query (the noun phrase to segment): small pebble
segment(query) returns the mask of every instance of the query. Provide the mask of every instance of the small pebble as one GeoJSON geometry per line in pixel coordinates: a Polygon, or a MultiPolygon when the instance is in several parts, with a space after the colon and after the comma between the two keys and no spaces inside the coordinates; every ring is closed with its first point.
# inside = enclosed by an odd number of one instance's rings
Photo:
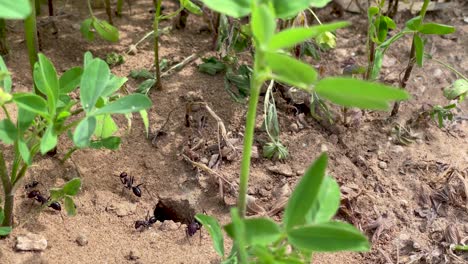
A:
{"type": "Polygon", "coordinates": [[[200,159],[200,162],[204,164],[208,164],[209,162],[209,160],[205,157],[204,157],[200,159]]]}
{"type": "Polygon", "coordinates": [[[291,177],[295,175],[294,174],[292,168],[287,164],[279,164],[277,165],[268,167],[267,170],[271,172],[279,174],[287,177],[291,177]]]}
{"type": "Polygon", "coordinates": [[[289,128],[289,130],[293,132],[297,132],[299,131],[299,127],[298,124],[294,123],[292,123],[289,128]]]}
{"type": "Polygon", "coordinates": [[[136,250],[131,250],[128,256],[127,257],[128,260],[138,260],[140,257],[140,253],[136,250]]]}
{"type": "Polygon", "coordinates": [[[88,244],[88,240],[87,240],[86,236],[82,235],[79,235],[76,239],[77,244],[80,246],[86,246],[88,244]]]}
{"type": "Polygon", "coordinates": [[[378,164],[378,167],[383,170],[387,169],[387,165],[388,166],[386,162],[382,161],[381,160],[378,164]]]}
{"type": "Polygon", "coordinates": [[[258,159],[259,157],[258,147],[256,146],[252,146],[251,157],[253,159],[258,159]]]}
{"type": "Polygon", "coordinates": [[[15,248],[16,250],[23,251],[44,251],[47,247],[47,240],[42,236],[36,234],[30,233],[25,234],[27,235],[22,235],[17,237],[15,248]]]}
{"type": "Polygon", "coordinates": [[[179,229],[180,225],[180,224],[173,222],[175,221],[170,220],[166,220],[161,224],[160,229],[162,231],[173,231],[179,229]]]}
{"type": "Polygon", "coordinates": [[[328,152],[328,147],[324,144],[322,144],[321,147],[321,152],[328,152]]]}

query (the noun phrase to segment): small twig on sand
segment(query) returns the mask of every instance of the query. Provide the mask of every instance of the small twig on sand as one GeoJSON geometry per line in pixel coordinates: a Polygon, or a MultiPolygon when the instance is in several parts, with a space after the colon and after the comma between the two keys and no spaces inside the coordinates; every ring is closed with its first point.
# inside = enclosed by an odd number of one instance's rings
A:
{"type": "Polygon", "coordinates": [[[164,123],[163,124],[159,129],[155,131],[154,136],[152,140],[152,145],[155,147],[157,147],[157,138],[161,133],[168,123],[172,114],[178,107],[176,106],[169,112],[167,117],[164,123]]]}

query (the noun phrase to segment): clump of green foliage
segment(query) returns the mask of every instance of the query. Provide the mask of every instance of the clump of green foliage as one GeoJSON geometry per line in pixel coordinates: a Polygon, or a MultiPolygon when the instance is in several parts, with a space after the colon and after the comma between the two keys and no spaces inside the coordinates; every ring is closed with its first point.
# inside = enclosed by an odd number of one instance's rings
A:
{"type": "MultiPolygon", "coordinates": [[[[0,56],[0,106],[7,117],[0,121],[0,140],[4,145],[13,145],[14,159],[9,169],[4,159],[3,151],[0,151],[0,176],[5,197],[3,210],[5,215],[2,226],[13,226],[13,206],[15,192],[29,168],[33,165],[34,159],[38,154],[44,154],[55,148],[61,135],[69,135],[75,146],[66,153],[64,159],[68,158],[77,149],[88,148],[101,149],[99,148],[116,149],[120,146],[120,138],[114,135],[118,128],[112,117],[116,114],[125,114],[129,119],[132,112],[139,112],[143,118],[146,128],[148,128],[147,114],[145,110],[151,106],[151,102],[146,96],[139,94],[122,96],[117,92],[128,79],[113,75],[106,62],[98,58],[94,58],[88,51],[84,57],[84,67],[74,67],[59,76],[50,60],[42,54],[38,54],[38,61],[34,67],[34,82],[38,90],[43,94],[45,98],[30,92],[12,92],[12,80],[3,61],[0,56]],[[9,114],[8,105],[13,105],[18,111],[16,120],[9,114]],[[79,87],[79,100],[69,95],[79,87]]],[[[67,183],[64,187],[51,190],[51,198],[49,202],[58,201],[64,199],[65,207],[70,215],[74,215],[75,209],[71,199],[79,189],[79,179],[67,183]]]]}
{"type": "Polygon", "coordinates": [[[215,250],[223,257],[225,263],[300,263],[309,262],[313,252],[346,250],[361,251],[368,250],[369,246],[367,240],[359,231],[349,224],[330,221],[331,217],[335,214],[339,203],[339,187],[330,177],[325,177],[325,169],[327,165],[327,155],[321,155],[301,180],[288,202],[282,224],[278,224],[268,218],[245,218],[249,174],[257,107],[261,89],[265,81],[272,80],[301,89],[311,94],[315,93],[321,97],[337,104],[348,107],[357,107],[365,109],[388,110],[389,102],[409,99],[408,94],[404,91],[383,85],[350,78],[339,77],[318,79],[318,74],[312,66],[292,57],[292,49],[303,42],[325,32],[330,32],[349,25],[345,22],[341,22],[310,27],[293,27],[277,32],[277,20],[291,18],[310,6],[322,7],[330,1],[314,1],[310,0],[292,1],[258,0],[246,1],[224,0],[203,0],[204,4],[215,11],[235,18],[239,18],[251,15],[249,27],[254,48],[252,73],[250,79],[249,104],[247,113],[237,208],[233,208],[231,214],[231,223],[225,226],[226,233],[233,239],[234,244],[230,255],[225,258],[221,228],[215,219],[208,216],[199,214],[197,218],[209,231],[214,241],[215,250]]]}

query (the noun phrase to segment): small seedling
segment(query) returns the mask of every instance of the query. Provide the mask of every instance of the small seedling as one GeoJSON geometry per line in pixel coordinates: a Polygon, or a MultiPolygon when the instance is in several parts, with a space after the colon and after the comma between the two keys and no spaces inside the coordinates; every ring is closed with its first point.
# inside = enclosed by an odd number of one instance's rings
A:
{"type": "Polygon", "coordinates": [[[125,61],[124,57],[120,54],[114,52],[110,52],[112,53],[107,54],[105,60],[107,64],[111,67],[117,66],[123,64],[125,61]]]}
{"type": "MultiPolygon", "coordinates": [[[[94,14],[91,5],[91,0],[87,0],[88,9],[91,17],[84,20],[81,25],[80,30],[84,38],[92,42],[95,38],[95,31],[103,39],[112,42],[119,42],[119,32],[117,28],[107,21],[98,19],[94,14]]],[[[107,14],[110,15],[110,13],[107,14]]]]}

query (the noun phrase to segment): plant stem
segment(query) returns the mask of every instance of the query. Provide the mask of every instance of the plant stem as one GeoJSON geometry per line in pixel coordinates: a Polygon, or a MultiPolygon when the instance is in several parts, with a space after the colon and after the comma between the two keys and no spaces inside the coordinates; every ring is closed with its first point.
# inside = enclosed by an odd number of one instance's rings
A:
{"type": "MultiPolygon", "coordinates": [[[[415,51],[414,38],[413,36],[413,40],[410,53],[410,58],[408,62],[403,79],[400,82],[399,87],[402,89],[406,89],[407,83],[411,74],[412,70],[414,66],[415,60],[415,51]]],[[[394,106],[392,110],[391,115],[392,117],[396,115],[398,113],[400,105],[400,102],[395,102],[394,106]]]]}
{"type": "Polygon", "coordinates": [[[92,18],[95,18],[91,4],[91,0],[87,0],[87,4],[88,10],[92,18]]]}
{"type": "Polygon", "coordinates": [[[9,177],[8,176],[7,169],[2,150],[0,150],[0,176],[5,196],[4,204],[3,209],[4,209],[5,217],[3,221],[2,226],[11,226],[13,221],[13,213],[12,215],[13,207],[13,198],[11,194],[12,185],[9,177]]]}
{"type": "Polygon", "coordinates": [[[447,68],[459,76],[459,77],[468,81],[468,80],[467,76],[464,75],[453,67],[446,63],[442,61],[431,57],[430,59],[443,66],[447,68]]]}
{"type": "Polygon", "coordinates": [[[8,54],[9,52],[9,48],[7,43],[6,34],[6,23],[4,19],[0,19],[0,56],[3,56],[8,54]]]}
{"type": "Polygon", "coordinates": [[[61,160],[62,165],[64,163],[65,163],[66,160],[71,157],[72,154],[77,150],[79,149],[76,147],[74,147],[70,149],[64,156],[61,160]]]}
{"type": "MultiPolygon", "coordinates": [[[[34,66],[38,59],[37,53],[38,51],[37,27],[36,23],[35,0],[31,0],[32,11],[30,15],[26,18],[24,22],[26,43],[28,51],[29,61],[30,61],[31,73],[33,73],[34,66]]],[[[41,93],[39,91],[35,89],[36,94],[37,94],[41,93]]]]}
{"type": "Polygon", "coordinates": [[[158,33],[159,21],[160,17],[162,0],[156,0],[155,3],[155,7],[156,11],[155,11],[153,27],[154,35],[153,33],[154,39],[154,63],[156,70],[156,82],[155,86],[157,90],[161,90],[162,89],[160,68],[159,61],[159,31],[158,33]]]}
{"type": "Polygon", "coordinates": [[[105,0],[105,7],[108,18],[108,22],[112,25],[113,25],[112,14],[111,9],[111,5],[110,0],[105,0]]]}
{"type": "Polygon", "coordinates": [[[455,245],[454,250],[463,251],[468,251],[468,245],[455,245]]]}
{"type": "Polygon", "coordinates": [[[246,211],[246,204],[248,184],[250,168],[251,154],[253,142],[256,117],[256,113],[261,87],[264,81],[263,77],[258,74],[262,71],[260,63],[263,57],[262,51],[258,50],[254,59],[254,67],[251,83],[249,103],[246,119],[246,123],[244,141],[242,157],[239,189],[238,200],[239,216],[244,219],[246,211]]]}
{"type": "Polygon", "coordinates": [[[117,2],[116,11],[116,15],[120,17],[122,15],[123,1],[124,0],[118,0],[117,2]]]}
{"type": "Polygon", "coordinates": [[[53,0],[48,0],[48,6],[49,16],[54,16],[54,13],[53,0]]]}
{"type": "MultiPolygon", "coordinates": [[[[405,72],[403,79],[400,81],[400,85],[399,85],[401,89],[406,89],[407,83],[411,74],[415,61],[415,35],[419,33],[416,32],[414,33],[413,34],[413,38],[411,47],[410,56],[405,72]]],[[[420,12],[421,20],[421,24],[424,19],[425,14],[430,0],[424,0],[424,2],[420,12]]],[[[394,116],[398,113],[400,105],[400,102],[395,102],[394,106],[392,110],[391,114],[392,118],[394,116]]]]}

